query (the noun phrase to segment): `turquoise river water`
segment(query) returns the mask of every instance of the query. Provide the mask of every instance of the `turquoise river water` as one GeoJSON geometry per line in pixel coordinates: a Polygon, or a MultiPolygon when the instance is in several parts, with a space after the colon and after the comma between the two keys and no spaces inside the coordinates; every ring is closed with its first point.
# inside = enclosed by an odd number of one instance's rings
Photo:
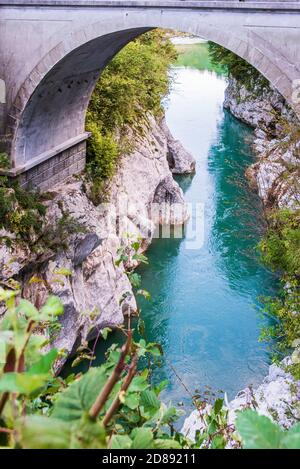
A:
{"type": "MultiPolygon", "coordinates": [[[[225,79],[211,71],[176,66],[171,72],[175,74],[174,85],[165,105],[167,122],[172,132],[193,155],[197,163],[195,176],[178,176],[177,180],[184,191],[186,199],[194,209],[197,203],[204,208],[204,241],[196,248],[184,239],[155,239],[147,252],[150,263],[137,269],[142,276],[142,287],[151,293],[151,301],[139,300],[148,341],[161,343],[164,353],[161,366],[153,371],[153,382],[168,380],[169,384],[162,394],[162,399],[183,405],[188,411],[191,406],[191,395],[198,394],[205,397],[213,397],[210,392],[226,392],[229,398],[249,384],[257,385],[266,374],[270,359],[268,347],[259,341],[260,329],[265,320],[258,297],[276,292],[276,278],[261,265],[256,248],[263,226],[262,208],[258,197],[249,188],[244,174],[246,168],[255,160],[251,145],[254,132],[225,111],[222,106],[226,84],[225,79]]],[[[111,333],[107,342],[100,342],[97,347],[95,364],[101,363],[106,347],[124,337],[119,331],[111,333]]],[[[196,223],[196,214],[194,210],[187,227],[187,234],[196,223]]]]}
{"type": "MultiPolygon", "coordinates": [[[[181,176],[177,178],[190,204],[202,203],[204,207],[204,243],[197,249],[191,249],[184,239],[156,239],[148,251],[149,265],[139,268],[143,281],[143,285],[152,295],[152,301],[139,301],[146,327],[147,340],[161,343],[164,351],[163,365],[154,372],[154,380],[168,379],[169,385],[163,395],[174,403],[181,402],[188,404],[190,397],[181,382],[192,392],[209,393],[208,387],[227,392],[229,398],[248,384],[258,384],[266,373],[270,358],[266,347],[258,339],[263,321],[258,296],[272,293],[276,285],[274,277],[260,264],[256,250],[262,227],[262,208],[258,197],[249,190],[244,174],[246,169],[255,159],[251,148],[252,130],[238,121],[222,108],[226,84],[225,79],[211,72],[188,68],[174,68],[176,79],[166,105],[166,120],[172,132],[193,155],[197,162],[195,176],[181,176]]],[[[195,220],[195,214],[189,221],[190,226],[195,220]]]]}

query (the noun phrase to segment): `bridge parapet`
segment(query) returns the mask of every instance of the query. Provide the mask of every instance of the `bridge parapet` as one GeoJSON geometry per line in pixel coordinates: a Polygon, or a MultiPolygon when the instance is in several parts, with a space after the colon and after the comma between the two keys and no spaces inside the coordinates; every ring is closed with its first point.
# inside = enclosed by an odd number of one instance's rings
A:
{"type": "Polygon", "coordinates": [[[74,6],[79,7],[126,8],[185,8],[194,8],[202,9],[206,7],[216,9],[226,9],[230,8],[246,10],[247,9],[255,10],[256,9],[261,10],[265,9],[270,10],[298,10],[300,1],[298,0],[247,0],[239,0],[235,1],[229,0],[156,0],[10,0],[0,0],[0,5],[29,7],[32,6],[53,6],[57,7],[74,6]]]}

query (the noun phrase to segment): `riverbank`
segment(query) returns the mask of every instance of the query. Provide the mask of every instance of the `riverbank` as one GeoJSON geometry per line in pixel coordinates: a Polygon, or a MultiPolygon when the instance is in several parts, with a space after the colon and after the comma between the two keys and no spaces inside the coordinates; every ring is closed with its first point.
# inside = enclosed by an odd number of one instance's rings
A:
{"type": "Polygon", "coordinates": [[[282,208],[286,207],[296,209],[300,207],[300,176],[299,172],[300,162],[300,145],[299,122],[293,111],[286,103],[283,97],[271,86],[253,88],[249,90],[235,79],[230,77],[225,96],[224,107],[230,111],[236,118],[251,126],[255,132],[254,148],[257,156],[257,162],[252,165],[246,173],[252,185],[257,191],[264,204],[268,208],[282,208]]]}
{"type": "MultiPolygon", "coordinates": [[[[252,127],[255,133],[254,147],[257,161],[247,169],[246,175],[252,188],[257,191],[267,211],[287,208],[296,211],[300,206],[300,199],[299,170],[300,166],[299,151],[300,144],[299,131],[299,122],[293,112],[278,92],[270,86],[263,86],[259,84],[250,89],[231,76],[225,93],[224,108],[230,111],[236,118],[252,127]]],[[[233,426],[238,412],[246,408],[252,408],[262,415],[269,417],[283,428],[289,428],[300,420],[300,382],[288,371],[293,363],[291,357],[287,357],[280,364],[271,364],[268,375],[257,388],[249,387],[239,392],[235,399],[225,402],[225,408],[228,412],[228,424],[233,426]]],[[[195,410],[185,421],[182,432],[194,440],[196,430],[205,431],[205,415],[212,411],[209,405],[201,412],[195,410]]],[[[228,447],[235,447],[234,439],[229,441],[228,447]]]]}

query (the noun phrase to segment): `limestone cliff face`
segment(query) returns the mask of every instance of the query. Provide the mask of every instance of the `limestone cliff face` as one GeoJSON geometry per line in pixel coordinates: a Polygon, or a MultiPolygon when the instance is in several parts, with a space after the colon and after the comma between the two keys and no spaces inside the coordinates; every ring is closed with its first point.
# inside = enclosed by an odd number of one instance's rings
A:
{"type": "Polygon", "coordinates": [[[148,116],[139,135],[131,135],[131,139],[134,143],[134,149],[131,153],[120,158],[118,169],[105,194],[105,203],[95,207],[89,197],[89,184],[82,179],[72,179],[66,184],[54,187],[49,193],[46,218],[41,239],[33,239],[31,247],[15,242],[13,233],[1,233],[11,239],[11,243],[0,243],[0,281],[6,283],[14,279],[21,283],[24,296],[38,306],[42,305],[49,292],[60,297],[65,307],[64,313],[61,319],[62,328],[55,340],[55,347],[65,350],[68,356],[81,341],[90,339],[105,327],[115,327],[123,323],[124,314],[136,311],[136,302],[123,263],[116,265],[119,247],[127,244],[138,236],[142,239],[143,251],[150,244],[157,225],[165,223],[182,224],[187,220],[188,214],[182,191],[173,178],[168,161],[171,154],[176,172],[194,172],[195,164],[193,159],[171,135],[164,122],[159,124],[152,116],[148,116]],[[56,250],[52,247],[56,237],[56,250]]]}
{"type": "Polygon", "coordinates": [[[275,88],[270,85],[267,87],[263,87],[259,84],[251,90],[248,89],[234,78],[230,77],[228,81],[228,85],[225,92],[225,97],[223,106],[231,112],[235,117],[256,129],[258,128],[268,131],[268,133],[275,137],[280,130],[278,119],[278,114],[283,118],[290,121],[296,119],[295,115],[286,103],[284,99],[275,88]]]}
{"type": "MultiPolygon", "coordinates": [[[[246,174],[251,184],[257,191],[264,204],[268,208],[282,208],[287,207],[295,209],[300,207],[300,123],[296,116],[280,94],[271,86],[263,89],[257,88],[250,92],[235,80],[231,78],[226,92],[224,105],[235,117],[252,126],[255,130],[254,148],[258,160],[248,168],[246,174]]],[[[280,366],[274,365],[270,366],[268,375],[257,389],[253,390],[248,388],[242,391],[238,395],[228,406],[230,419],[234,421],[236,410],[242,409],[249,406],[255,408],[262,414],[270,417],[286,429],[296,422],[300,417],[299,399],[300,395],[300,381],[296,381],[290,374],[284,371],[291,358],[287,357],[280,366]]]]}
{"type": "Polygon", "coordinates": [[[225,94],[224,107],[240,120],[252,126],[255,130],[254,148],[257,156],[257,162],[248,169],[247,175],[253,185],[257,190],[262,200],[266,206],[293,207],[300,205],[300,171],[300,142],[299,121],[282,96],[271,86],[263,89],[259,88],[250,91],[231,78],[225,94]]]}

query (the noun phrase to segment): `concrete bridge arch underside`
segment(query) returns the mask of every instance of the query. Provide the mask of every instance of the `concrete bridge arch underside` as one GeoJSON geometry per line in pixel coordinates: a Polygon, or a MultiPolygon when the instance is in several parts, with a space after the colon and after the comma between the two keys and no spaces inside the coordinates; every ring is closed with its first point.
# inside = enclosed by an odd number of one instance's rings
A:
{"type": "Polygon", "coordinates": [[[1,148],[9,154],[11,161],[10,175],[22,174],[22,184],[36,186],[46,189],[66,177],[83,169],[85,161],[85,115],[92,91],[103,69],[119,50],[132,40],[145,32],[157,27],[190,33],[220,44],[243,58],[261,72],[285,98],[300,117],[298,90],[300,78],[300,4],[296,2],[259,2],[255,3],[180,1],[87,1],[50,1],[13,1],[8,4],[0,0],[1,14],[1,46],[0,77],[6,85],[6,102],[0,104],[1,148]]]}

